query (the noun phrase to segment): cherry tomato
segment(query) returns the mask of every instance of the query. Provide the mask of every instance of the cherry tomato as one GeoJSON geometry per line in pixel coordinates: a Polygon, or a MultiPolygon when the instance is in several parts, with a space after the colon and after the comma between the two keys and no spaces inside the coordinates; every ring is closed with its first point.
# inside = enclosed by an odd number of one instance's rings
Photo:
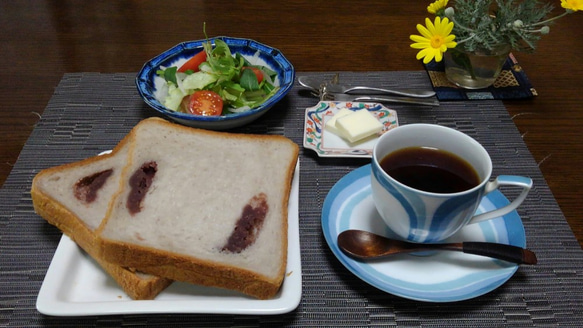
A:
{"type": "Polygon", "coordinates": [[[253,67],[249,67],[245,66],[241,69],[245,70],[246,69],[251,69],[256,76],[259,84],[260,83],[263,81],[263,74],[260,69],[253,67]]]}
{"type": "Polygon", "coordinates": [[[221,115],[223,106],[223,101],[219,94],[215,92],[207,90],[203,90],[199,91],[195,91],[190,97],[187,108],[187,112],[192,114],[206,116],[216,116],[221,115]]]}
{"type": "Polygon", "coordinates": [[[201,63],[205,62],[207,58],[206,52],[203,50],[195,55],[182,65],[177,71],[180,72],[184,72],[188,70],[191,70],[195,72],[199,71],[199,67],[201,63]]]}

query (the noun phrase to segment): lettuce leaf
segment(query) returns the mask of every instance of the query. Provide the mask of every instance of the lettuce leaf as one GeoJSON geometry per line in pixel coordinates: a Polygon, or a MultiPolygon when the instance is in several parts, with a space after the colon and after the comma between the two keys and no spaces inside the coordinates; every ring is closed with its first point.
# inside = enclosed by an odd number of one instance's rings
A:
{"type": "Polygon", "coordinates": [[[182,88],[189,90],[201,90],[212,83],[214,83],[218,78],[216,75],[201,71],[193,73],[187,76],[182,81],[182,88]]]}
{"type": "Polygon", "coordinates": [[[183,98],[187,95],[183,93],[181,89],[176,86],[176,85],[169,83],[168,88],[168,94],[164,101],[164,106],[174,111],[178,111],[178,110],[183,98]]]}

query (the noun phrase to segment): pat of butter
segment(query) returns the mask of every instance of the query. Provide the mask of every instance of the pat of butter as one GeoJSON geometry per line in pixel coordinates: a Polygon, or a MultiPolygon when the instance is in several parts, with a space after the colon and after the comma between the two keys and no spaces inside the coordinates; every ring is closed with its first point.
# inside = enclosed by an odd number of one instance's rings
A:
{"type": "Polygon", "coordinates": [[[336,126],[336,123],[337,119],[354,113],[354,112],[347,108],[343,108],[335,114],[332,118],[326,121],[325,128],[326,129],[331,132],[337,135],[341,135],[336,126]]]}
{"type": "Polygon", "coordinates": [[[366,109],[362,109],[348,115],[338,118],[335,123],[336,127],[343,137],[352,143],[363,139],[379,132],[382,131],[383,124],[366,109]]]}

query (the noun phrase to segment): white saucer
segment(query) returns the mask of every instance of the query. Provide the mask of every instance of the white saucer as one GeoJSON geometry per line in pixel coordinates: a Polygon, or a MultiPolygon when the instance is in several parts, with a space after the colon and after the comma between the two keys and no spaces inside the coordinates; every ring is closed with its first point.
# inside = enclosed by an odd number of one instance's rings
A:
{"type": "MultiPolygon", "coordinates": [[[[367,262],[355,260],[345,255],[337,246],[337,237],[340,232],[350,229],[358,229],[370,231],[390,237],[392,233],[383,222],[374,205],[371,194],[370,179],[370,165],[366,165],[351,172],[338,181],[328,194],[323,205],[322,218],[323,233],[331,250],[344,266],[359,278],[373,286],[388,293],[410,299],[431,302],[450,302],[470,299],[488,293],[505,283],[518,270],[518,265],[495,259],[457,252],[442,251],[429,256],[420,256],[401,254],[383,261],[367,262]]],[[[502,217],[464,227],[459,233],[447,240],[451,242],[470,241],[484,241],[501,243],[524,247],[526,243],[524,228],[518,213],[514,211],[502,217]]],[[[494,191],[486,196],[479,206],[478,213],[503,206],[510,202],[498,191],[494,191]]]]}

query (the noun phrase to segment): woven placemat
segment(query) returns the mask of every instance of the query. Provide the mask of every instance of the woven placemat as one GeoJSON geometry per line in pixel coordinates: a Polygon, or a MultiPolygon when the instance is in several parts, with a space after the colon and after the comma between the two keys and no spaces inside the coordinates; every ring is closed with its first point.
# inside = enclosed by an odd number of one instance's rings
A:
{"type": "MultiPolygon", "coordinates": [[[[502,103],[495,100],[442,102],[440,107],[389,105],[398,112],[400,124],[422,122],[439,124],[460,130],[479,140],[491,154],[494,164],[494,175],[505,174],[527,175],[533,178],[534,186],[527,199],[518,210],[525,227],[528,247],[537,253],[540,262],[535,266],[522,266],[510,280],[498,289],[475,299],[452,303],[425,303],[405,299],[385,293],[365,283],[352,274],[334,257],[323,238],[320,220],[322,205],[329,190],[344,175],[370,161],[363,159],[320,158],[310,149],[301,149],[299,212],[303,286],[302,301],[295,311],[277,316],[181,314],[92,316],[86,317],[51,317],[40,314],[35,308],[36,297],[62,233],[34,214],[29,193],[30,184],[35,174],[43,168],[82,159],[112,148],[140,119],[157,115],[139,97],[135,87],[133,73],[113,74],[77,73],[64,76],[31,135],[11,173],[0,192],[0,327],[81,327],[148,326],[152,327],[187,326],[227,327],[280,326],[307,327],[324,326],[347,327],[405,326],[457,327],[482,327],[579,326],[583,320],[583,254],[543,177],[502,103]]],[[[305,109],[318,101],[296,85],[285,98],[260,120],[234,131],[246,133],[283,134],[301,146],[305,109]]],[[[403,72],[340,73],[340,81],[386,87],[406,86],[424,88],[432,87],[425,71],[403,72]]]]}

